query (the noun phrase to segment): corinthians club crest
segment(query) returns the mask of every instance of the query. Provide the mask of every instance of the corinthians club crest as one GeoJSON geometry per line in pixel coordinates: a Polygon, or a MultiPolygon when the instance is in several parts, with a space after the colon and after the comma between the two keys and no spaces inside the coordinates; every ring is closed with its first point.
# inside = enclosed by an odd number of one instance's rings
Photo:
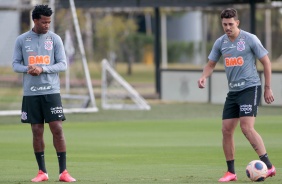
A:
{"type": "Polygon", "coordinates": [[[48,50],[52,50],[53,46],[53,42],[51,41],[45,41],[45,49],[48,50]]]}
{"type": "Polygon", "coordinates": [[[238,51],[242,51],[245,50],[245,42],[244,41],[241,41],[237,42],[237,49],[238,51]]]}

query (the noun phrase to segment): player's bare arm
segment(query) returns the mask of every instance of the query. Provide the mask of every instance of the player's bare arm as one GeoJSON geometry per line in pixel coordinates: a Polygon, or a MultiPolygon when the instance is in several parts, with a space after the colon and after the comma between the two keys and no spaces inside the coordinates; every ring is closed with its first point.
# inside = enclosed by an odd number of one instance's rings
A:
{"type": "Polygon", "coordinates": [[[201,77],[198,81],[198,87],[201,88],[205,88],[206,83],[206,79],[211,75],[216,65],[216,62],[209,60],[205,67],[204,66],[203,72],[201,77]]]}
{"type": "Polygon", "coordinates": [[[267,104],[271,104],[274,100],[273,91],[272,93],[271,86],[271,63],[268,56],[266,55],[260,59],[261,64],[262,63],[264,70],[265,83],[264,86],[264,99],[267,104]]]}

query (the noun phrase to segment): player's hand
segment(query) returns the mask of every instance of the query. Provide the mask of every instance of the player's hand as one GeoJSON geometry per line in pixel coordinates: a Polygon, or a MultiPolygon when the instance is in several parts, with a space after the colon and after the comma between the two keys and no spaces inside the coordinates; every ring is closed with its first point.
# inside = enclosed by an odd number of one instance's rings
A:
{"type": "Polygon", "coordinates": [[[265,87],[264,96],[265,101],[267,104],[271,104],[274,100],[274,96],[272,91],[270,87],[266,88],[265,87]]]}
{"type": "Polygon", "coordinates": [[[37,76],[41,74],[43,71],[42,67],[34,65],[28,65],[28,69],[27,73],[33,76],[37,76]]]}
{"type": "Polygon", "coordinates": [[[206,78],[200,78],[198,81],[198,87],[201,88],[205,88],[206,80],[206,78]]]}

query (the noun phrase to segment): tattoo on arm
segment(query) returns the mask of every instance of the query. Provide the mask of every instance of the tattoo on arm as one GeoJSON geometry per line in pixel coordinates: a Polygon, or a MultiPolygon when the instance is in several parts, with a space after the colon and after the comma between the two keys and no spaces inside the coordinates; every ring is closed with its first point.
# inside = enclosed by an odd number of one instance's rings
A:
{"type": "Polygon", "coordinates": [[[257,151],[258,149],[256,144],[251,144],[254,150],[257,151]]]}

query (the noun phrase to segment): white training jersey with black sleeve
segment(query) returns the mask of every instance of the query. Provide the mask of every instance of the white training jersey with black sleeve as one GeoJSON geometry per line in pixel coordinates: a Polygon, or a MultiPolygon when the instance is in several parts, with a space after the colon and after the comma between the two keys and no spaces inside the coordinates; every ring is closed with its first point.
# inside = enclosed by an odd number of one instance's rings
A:
{"type": "Polygon", "coordinates": [[[221,56],[223,56],[223,60],[226,74],[228,82],[229,91],[240,91],[244,89],[249,87],[261,85],[261,82],[257,71],[256,64],[256,58],[260,59],[269,53],[265,48],[264,48],[259,39],[255,35],[242,30],[241,29],[239,35],[232,43],[226,34],[217,39],[214,44],[210,54],[209,53],[208,59],[217,63],[221,56]]]}
{"type": "Polygon", "coordinates": [[[45,34],[37,34],[31,30],[17,37],[13,57],[13,62],[12,66],[14,71],[19,73],[23,73],[23,95],[26,96],[42,95],[49,94],[60,93],[60,85],[59,72],[67,70],[67,65],[65,52],[62,40],[58,35],[50,31],[45,34]],[[28,65],[35,65],[43,67],[43,72],[38,76],[33,76],[27,73],[28,69],[28,65]]]}

